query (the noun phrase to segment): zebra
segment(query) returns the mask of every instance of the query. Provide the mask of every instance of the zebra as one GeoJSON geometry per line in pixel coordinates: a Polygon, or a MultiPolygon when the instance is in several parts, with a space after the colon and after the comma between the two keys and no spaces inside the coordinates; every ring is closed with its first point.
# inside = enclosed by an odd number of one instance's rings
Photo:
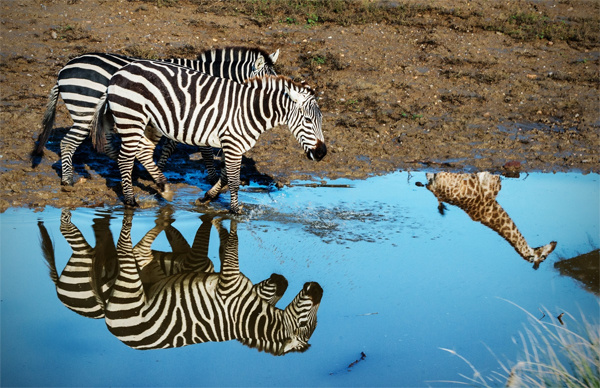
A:
{"type": "MultiPolygon", "coordinates": [[[[137,206],[133,193],[131,177],[135,153],[148,123],[161,134],[171,139],[191,145],[206,145],[222,148],[225,161],[225,168],[217,182],[197,204],[215,199],[227,184],[230,191],[230,212],[240,213],[238,198],[242,155],[254,146],[262,133],[278,124],[286,124],[303,148],[308,158],[319,161],[325,156],[327,152],[322,131],[322,115],[312,88],[293,82],[290,78],[282,76],[266,76],[253,78],[241,84],[228,80],[212,77],[185,67],[149,61],[137,61],[122,68],[114,74],[109,83],[106,95],[102,97],[92,123],[92,141],[101,152],[106,141],[104,134],[109,126],[114,125],[115,132],[121,135],[122,143],[118,161],[122,179],[122,187],[125,205],[131,207],[137,206]]],[[[155,180],[161,192],[168,191],[165,177],[159,171],[159,178],[155,180]]]]}
{"type": "MultiPolygon", "coordinates": [[[[290,352],[302,352],[310,348],[308,342],[317,325],[317,315],[324,289],[317,283],[309,281],[283,311],[267,301],[255,291],[251,281],[239,271],[237,223],[232,219],[221,261],[221,271],[217,273],[185,272],[175,275],[153,277],[144,272],[148,265],[142,265],[132,253],[131,238],[131,220],[124,216],[122,231],[117,244],[119,263],[119,273],[115,281],[112,293],[107,301],[105,321],[110,332],[126,345],[135,349],[150,349],[179,347],[198,343],[226,341],[236,339],[244,344],[275,355],[283,355],[290,352]]],[[[219,230],[223,228],[221,219],[213,220],[213,225],[219,230]]],[[[125,212],[131,214],[131,209],[125,212]]]]}
{"type": "MultiPolygon", "coordinates": [[[[72,59],[60,70],[56,84],[51,90],[42,123],[43,129],[31,154],[32,157],[40,157],[53,129],[58,98],[62,97],[73,121],[73,125],[60,143],[62,171],[61,185],[73,186],[73,173],[72,158],[80,144],[89,136],[91,118],[98,102],[105,90],[112,75],[120,68],[139,59],[118,54],[100,53],[88,53],[72,59]]],[[[274,65],[279,55],[279,50],[270,55],[258,48],[228,47],[220,49],[210,49],[199,54],[196,60],[178,58],[168,59],[164,61],[192,68],[210,75],[231,79],[240,83],[253,76],[275,75],[274,65]]],[[[214,166],[212,148],[201,146],[200,150],[207,169],[208,179],[213,185],[218,180],[214,166]]],[[[175,143],[167,140],[157,164],[158,168],[162,170],[175,147],[175,143]]],[[[146,165],[152,162],[153,152],[142,146],[137,156],[141,163],[146,165]]],[[[110,145],[105,152],[112,158],[116,160],[118,152],[110,145]]]]}
{"type": "MultiPolygon", "coordinates": [[[[99,218],[94,219],[93,228],[96,241],[96,248],[91,247],[81,232],[71,221],[71,211],[62,209],[60,221],[60,230],[73,252],[60,276],[56,267],[53,243],[42,221],[38,221],[42,251],[50,272],[50,277],[55,285],[57,297],[66,307],[84,317],[98,319],[105,317],[105,306],[113,288],[118,272],[118,261],[117,252],[109,226],[111,213],[102,213],[99,218]]],[[[144,267],[145,276],[150,277],[174,275],[187,272],[214,273],[214,265],[208,257],[208,247],[213,216],[203,214],[200,218],[202,222],[190,247],[179,231],[172,226],[172,209],[165,207],[160,210],[156,222],[156,226],[146,233],[138,243],[132,248],[131,253],[144,267]],[[153,241],[163,230],[166,234],[173,252],[149,251],[153,241]]],[[[287,278],[273,273],[270,277],[254,285],[253,290],[257,295],[273,306],[280,300],[288,286],[287,278]]],[[[228,235],[219,229],[220,241],[224,249],[228,235]]]]}
{"type": "Polygon", "coordinates": [[[50,277],[55,285],[57,297],[66,307],[82,316],[95,319],[104,318],[104,302],[108,297],[113,286],[117,275],[117,253],[109,226],[110,220],[110,213],[103,214],[98,218],[94,219],[93,228],[96,241],[96,248],[91,247],[81,232],[71,221],[71,214],[70,210],[62,209],[60,223],[60,231],[72,249],[73,253],[59,276],[56,266],[53,244],[42,221],[38,222],[41,237],[42,251],[50,272],[50,277]]]}

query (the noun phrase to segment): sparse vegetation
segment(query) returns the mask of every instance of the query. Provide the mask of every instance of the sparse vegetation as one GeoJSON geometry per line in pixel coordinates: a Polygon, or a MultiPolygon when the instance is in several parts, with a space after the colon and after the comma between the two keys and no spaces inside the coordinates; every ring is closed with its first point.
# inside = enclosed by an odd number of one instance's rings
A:
{"type": "Polygon", "coordinates": [[[226,2],[215,2],[203,0],[194,0],[199,7],[198,11],[221,12],[233,15],[240,14],[245,15],[261,26],[279,22],[290,24],[304,24],[308,27],[329,23],[345,26],[372,23],[382,23],[402,25],[411,24],[420,24],[423,18],[436,17],[440,23],[453,28],[466,28],[466,31],[476,29],[500,32],[518,40],[533,40],[538,39],[571,41],[586,44],[597,44],[600,40],[600,26],[592,14],[589,19],[552,18],[536,10],[535,4],[524,2],[510,2],[496,5],[497,12],[490,14],[480,12],[477,8],[463,9],[459,7],[447,8],[411,2],[379,2],[328,0],[291,0],[287,1],[267,0],[234,0],[226,2]],[[454,19],[461,19],[459,23],[454,19]]]}
{"type": "Polygon", "coordinates": [[[588,322],[583,315],[579,323],[570,328],[572,322],[577,322],[573,316],[566,314],[561,314],[554,320],[549,320],[553,315],[548,311],[544,312],[542,318],[536,316],[513,303],[509,301],[527,314],[529,323],[520,334],[520,341],[523,347],[521,358],[511,366],[499,361],[504,374],[497,373],[490,376],[483,376],[469,360],[452,350],[441,348],[445,351],[457,356],[467,363],[473,372],[473,377],[460,375],[466,381],[449,381],[456,384],[489,387],[491,382],[509,387],[600,387],[600,322],[588,322]]]}

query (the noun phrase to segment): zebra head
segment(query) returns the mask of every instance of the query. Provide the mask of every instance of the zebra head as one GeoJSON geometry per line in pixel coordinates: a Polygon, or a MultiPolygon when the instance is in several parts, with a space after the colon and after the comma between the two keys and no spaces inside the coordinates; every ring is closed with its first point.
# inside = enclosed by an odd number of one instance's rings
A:
{"type": "Polygon", "coordinates": [[[327,151],[322,131],[322,114],[316,100],[314,92],[308,87],[289,82],[285,87],[286,96],[291,100],[291,108],[287,116],[287,124],[289,128],[303,148],[306,154],[309,159],[319,161],[326,155],[327,151]]]}
{"type": "Polygon", "coordinates": [[[305,352],[310,346],[308,341],[312,335],[317,325],[317,313],[323,293],[322,287],[316,282],[305,283],[303,288],[290,304],[284,309],[284,325],[289,336],[285,340],[279,350],[280,354],[285,354],[289,352],[305,352]]]}
{"type": "Polygon", "coordinates": [[[267,56],[265,52],[261,50],[257,50],[257,56],[252,66],[252,71],[248,78],[261,77],[267,75],[277,75],[274,69],[274,65],[279,55],[279,48],[277,51],[267,56]]]}

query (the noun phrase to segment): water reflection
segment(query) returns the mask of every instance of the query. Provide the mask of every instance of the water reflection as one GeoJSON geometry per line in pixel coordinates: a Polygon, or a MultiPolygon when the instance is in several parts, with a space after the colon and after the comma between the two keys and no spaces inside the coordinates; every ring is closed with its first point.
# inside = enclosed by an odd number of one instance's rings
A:
{"type": "Polygon", "coordinates": [[[586,290],[600,296],[600,250],[596,249],[588,253],[580,255],[570,259],[561,260],[554,263],[554,267],[558,270],[561,275],[571,277],[581,283],[586,290]]]}
{"type": "Polygon", "coordinates": [[[42,222],[38,223],[44,256],[49,266],[58,297],[65,306],[81,315],[92,318],[104,318],[111,333],[133,349],[148,349],[179,347],[197,343],[226,341],[235,339],[248,346],[276,355],[305,351],[310,346],[308,342],[316,327],[316,317],[323,291],[318,283],[308,282],[288,306],[282,310],[275,306],[287,289],[288,281],[277,273],[255,285],[239,271],[237,225],[236,220],[231,220],[229,233],[224,226],[222,219],[204,214],[191,248],[179,231],[172,226],[173,219],[169,208],[163,208],[154,225],[134,247],[131,240],[133,212],[125,212],[116,248],[109,227],[110,213],[103,214],[94,220],[93,227],[97,243],[95,249],[89,245],[80,231],[71,221],[69,210],[62,210],[60,230],[74,252],[59,277],[56,267],[52,242],[42,222]],[[215,272],[213,263],[208,256],[210,233],[213,225],[219,236],[220,273],[215,272]],[[167,252],[151,250],[152,242],[164,231],[173,251],[167,252]]]}
{"type": "Polygon", "coordinates": [[[500,176],[484,172],[473,174],[440,172],[440,173],[426,173],[428,182],[426,186],[436,197],[439,202],[438,210],[443,214],[445,209],[444,202],[459,207],[467,213],[472,220],[480,222],[495,231],[514,247],[518,254],[524,259],[534,264],[533,268],[537,269],[539,266],[556,247],[556,242],[552,240],[549,244],[536,248],[531,248],[510,217],[498,203],[496,197],[501,188],[500,176]]]}

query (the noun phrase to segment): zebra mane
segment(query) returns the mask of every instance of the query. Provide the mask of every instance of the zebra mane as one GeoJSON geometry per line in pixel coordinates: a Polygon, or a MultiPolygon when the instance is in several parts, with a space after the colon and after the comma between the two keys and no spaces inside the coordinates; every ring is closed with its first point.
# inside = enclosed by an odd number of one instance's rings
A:
{"type": "Polygon", "coordinates": [[[308,84],[302,83],[297,82],[286,76],[280,75],[265,75],[251,78],[245,81],[246,84],[253,86],[258,89],[276,89],[276,84],[281,81],[294,87],[297,89],[303,90],[308,92],[314,97],[316,96],[315,91],[308,84]]]}
{"type": "Polygon", "coordinates": [[[274,67],[274,64],[269,54],[265,50],[258,48],[251,48],[240,46],[230,46],[232,47],[216,48],[208,49],[202,52],[197,56],[197,60],[204,61],[208,59],[215,60],[219,58],[218,54],[226,54],[225,56],[221,55],[220,58],[223,62],[231,61],[231,58],[235,58],[239,53],[245,54],[246,53],[252,53],[256,57],[262,55],[265,61],[265,65],[270,67],[274,67]]]}
{"type": "MultiPolygon", "coordinates": [[[[275,356],[281,356],[286,354],[283,353],[285,346],[285,341],[272,341],[261,339],[238,339],[239,342],[248,347],[257,349],[259,352],[263,352],[268,353],[275,356]]],[[[302,348],[293,350],[290,352],[295,352],[302,353],[306,351],[311,345],[308,343],[304,343],[302,348]]]]}

